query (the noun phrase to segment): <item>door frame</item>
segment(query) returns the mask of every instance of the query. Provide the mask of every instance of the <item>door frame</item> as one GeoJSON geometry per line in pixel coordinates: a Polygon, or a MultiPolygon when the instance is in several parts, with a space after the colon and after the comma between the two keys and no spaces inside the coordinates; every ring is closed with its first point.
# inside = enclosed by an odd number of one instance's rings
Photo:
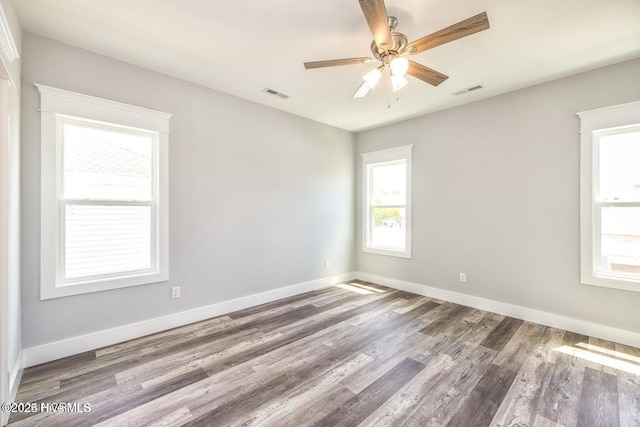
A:
{"type": "MultiPolygon", "coordinates": [[[[14,398],[22,367],[21,339],[20,335],[20,227],[19,210],[20,206],[19,195],[19,94],[21,66],[19,61],[20,55],[16,36],[20,37],[20,25],[11,0],[0,0],[0,403],[10,402],[14,398]],[[16,350],[19,354],[16,361],[10,365],[10,350],[16,350]],[[15,326],[12,322],[19,322],[15,326]]],[[[0,425],[4,426],[8,422],[9,414],[0,411],[0,425]]]]}
{"type": "MultiPolygon", "coordinates": [[[[1,70],[0,75],[0,234],[1,238],[0,243],[0,370],[0,403],[9,402],[9,378],[11,369],[8,365],[8,342],[9,320],[8,316],[9,308],[9,272],[10,266],[9,255],[10,243],[8,238],[11,226],[10,219],[10,170],[8,158],[10,153],[8,125],[9,87],[8,80],[4,79],[1,70]]],[[[8,414],[0,411],[0,425],[4,426],[8,421],[8,414]]],[[[0,67],[4,68],[4,64],[0,63],[0,67]]]]}

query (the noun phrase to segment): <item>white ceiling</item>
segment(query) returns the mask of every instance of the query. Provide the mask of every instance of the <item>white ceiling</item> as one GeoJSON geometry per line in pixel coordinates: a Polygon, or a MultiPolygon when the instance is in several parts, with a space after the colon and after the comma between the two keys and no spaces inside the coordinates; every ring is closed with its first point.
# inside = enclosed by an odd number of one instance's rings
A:
{"type": "Polygon", "coordinates": [[[386,0],[387,12],[400,20],[396,30],[406,34],[410,42],[486,10],[491,25],[490,29],[416,55],[412,59],[449,76],[439,87],[433,87],[408,75],[409,85],[399,92],[399,102],[392,98],[391,108],[387,108],[390,91],[382,84],[362,99],[350,98],[362,81],[361,76],[373,68],[373,63],[309,70],[304,69],[302,62],[365,56],[371,56],[369,49],[372,37],[357,0],[251,0],[231,1],[193,0],[14,0],[24,30],[196,83],[249,100],[351,131],[361,131],[640,56],[640,0],[386,0]],[[286,100],[263,93],[266,86],[291,96],[286,100]],[[452,93],[479,84],[485,85],[483,89],[457,96],[452,93]]]}

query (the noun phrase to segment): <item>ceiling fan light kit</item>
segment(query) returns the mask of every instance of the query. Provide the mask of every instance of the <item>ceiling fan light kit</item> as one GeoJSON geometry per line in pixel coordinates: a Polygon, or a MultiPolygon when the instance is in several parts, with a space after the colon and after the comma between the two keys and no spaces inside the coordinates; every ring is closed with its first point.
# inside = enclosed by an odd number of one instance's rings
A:
{"type": "Polygon", "coordinates": [[[393,91],[397,92],[398,91],[406,86],[408,83],[407,79],[402,75],[397,75],[391,74],[391,80],[393,91]]]}
{"type": "Polygon", "coordinates": [[[363,80],[367,83],[370,89],[374,89],[381,77],[384,67],[377,67],[370,71],[366,74],[363,76],[363,80]]]}
{"type": "Polygon", "coordinates": [[[392,75],[397,76],[404,76],[407,72],[409,68],[409,63],[407,59],[403,57],[395,57],[390,63],[390,68],[392,75]]]}
{"type": "MultiPolygon", "coordinates": [[[[384,71],[388,69],[393,90],[397,92],[408,84],[404,75],[408,74],[434,86],[439,86],[448,76],[406,58],[407,55],[414,55],[489,28],[488,15],[484,12],[436,32],[410,43],[404,34],[394,31],[398,23],[397,18],[387,15],[384,0],[358,0],[374,39],[371,44],[371,53],[381,64],[363,76],[363,82],[353,96],[353,98],[362,98],[377,84],[384,71]]],[[[303,63],[306,69],[310,69],[372,62],[370,57],[342,59],[310,62],[303,63]]]]}

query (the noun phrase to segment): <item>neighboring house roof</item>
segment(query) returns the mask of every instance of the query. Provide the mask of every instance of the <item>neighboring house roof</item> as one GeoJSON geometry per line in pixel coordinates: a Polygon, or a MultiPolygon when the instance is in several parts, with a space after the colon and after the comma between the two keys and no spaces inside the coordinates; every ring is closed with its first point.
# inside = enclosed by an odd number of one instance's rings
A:
{"type": "Polygon", "coordinates": [[[90,137],[85,139],[73,141],[71,149],[65,150],[65,169],[77,172],[97,174],[119,175],[134,176],[149,176],[150,172],[150,157],[124,147],[120,144],[112,143],[108,141],[90,137]]]}

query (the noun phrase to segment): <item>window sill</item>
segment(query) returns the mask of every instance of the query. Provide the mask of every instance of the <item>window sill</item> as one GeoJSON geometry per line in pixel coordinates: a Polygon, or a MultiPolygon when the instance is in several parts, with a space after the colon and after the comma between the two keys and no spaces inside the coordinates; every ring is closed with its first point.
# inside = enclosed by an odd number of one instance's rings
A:
{"type": "Polygon", "coordinates": [[[636,292],[640,292],[640,279],[626,278],[617,278],[601,276],[587,275],[588,276],[583,275],[580,282],[584,285],[594,286],[636,292]]]}
{"type": "Polygon", "coordinates": [[[142,285],[169,281],[169,276],[168,272],[154,272],[148,273],[116,278],[111,278],[105,279],[48,286],[41,287],[41,300],[43,300],[102,291],[142,285]]]}
{"type": "Polygon", "coordinates": [[[369,253],[383,255],[391,256],[401,258],[411,259],[411,252],[409,251],[392,250],[386,249],[368,247],[364,247],[362,251],[365,253],[369,253]]]}

